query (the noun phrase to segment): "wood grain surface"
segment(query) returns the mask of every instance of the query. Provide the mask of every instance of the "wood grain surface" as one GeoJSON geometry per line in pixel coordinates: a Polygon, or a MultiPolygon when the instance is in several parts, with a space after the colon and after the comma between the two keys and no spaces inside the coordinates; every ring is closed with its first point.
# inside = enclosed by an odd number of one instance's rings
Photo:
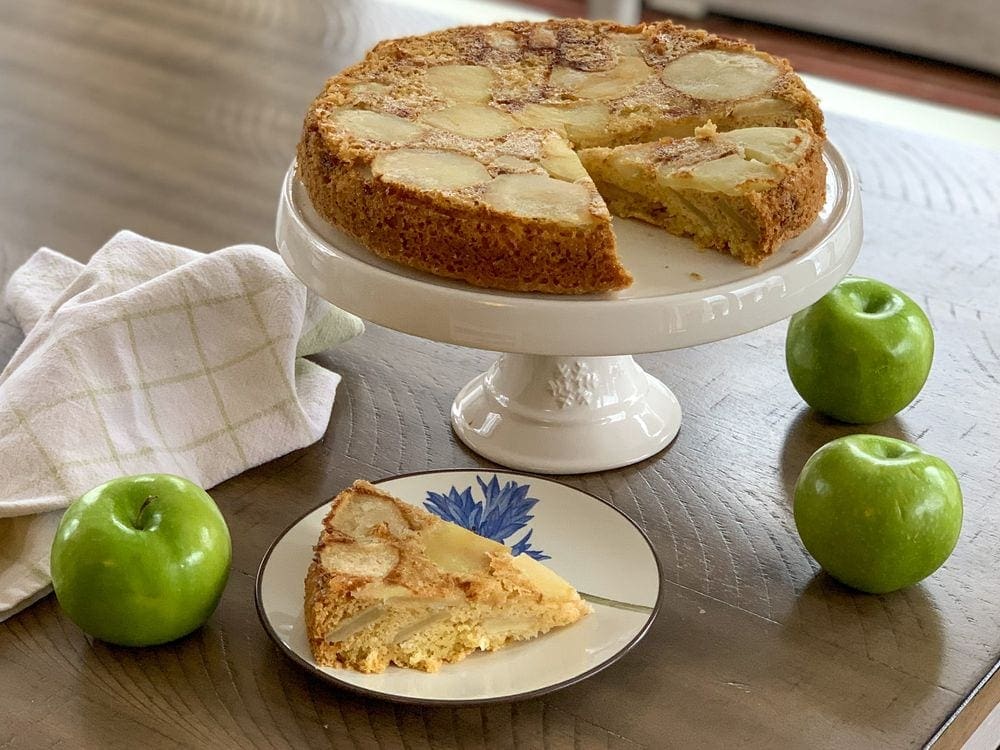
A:
{"type": "MultiPolygon", "coordinates": [[[[670,449],[634,467],[564,480],[611,501],[648,531],[663,561],[664,609],[646,639],[619,663],[582,683],[541,699],[479,708],[417,708],[361,699],[314,680],[280,654],[256,620],[253,578],[264,551],[283,527],[354,480],[433,468],[488,465],[459,445],[448,426],[447,412],[459,387],[487,366],[495,355],[421,340],[371,325],[364,336],[317,359],[344,376],[324,440],[235,478],[212,490],[234,533],[234,572],[219,609],[204,628],[178,643],[142,650],[119,649],[88,640],[65,618],[51,595],[0,625],[0,747],[666,748],[671,747],[920,747],[937,732],[1000,658],[1000,525],[996,524],[1000,467],[1000,253],[1000,158],[990,153],[838,116],[828,129],[862,180],[867,239],[856,272],[881,278],[913,294],[934,321],[938,347],[933,372],[920,398],[900,415],[868,430],[909,439],[948,460],[962,479],[967,516],[960,544],[944,568],[920,585],[885,597],[853,594],[817,571],[794,534],[789,491],[809,454],[831,438],[859,430],[827,422],[804,407],[783,371],[783,324],[716,344],[639,358],[641,364],[672,387],[685,408],[685,426],[670,449]]],[[[266,2],[262,0],[178,0],[168,3],[7,1],[0,31],[0,282],[40,244],[85,259],[120,227],[206,251],[242,241],[272,245],[276,198],[306,107],[326,76],[356,59],[377,39],[450,25],[447,11],[422,11],[385,0],[266,2]]],[[[969,702],[938,744],[956,748],[997,700],[995,683],[969,702]]],[[[5,362],[21,338],[4,311],[0,316],[0,357],[5,362]]]]}

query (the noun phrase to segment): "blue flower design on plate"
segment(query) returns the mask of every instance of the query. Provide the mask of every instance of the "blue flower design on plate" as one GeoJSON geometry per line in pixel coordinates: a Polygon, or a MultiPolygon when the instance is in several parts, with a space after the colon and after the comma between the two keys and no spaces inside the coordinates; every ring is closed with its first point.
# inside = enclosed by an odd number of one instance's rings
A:
{"type": "MultiPolygon", "coordinates": [[[[473,500],[471,485],[460,492],[454,485],[446,495],[428,490],[424,506],[427,510],[444,519],[500,543],[507,544],[507,539],[528,525],[533,518],[529,512],[539,499],[527,496],[531,485],[508,481],[501,487],[496,474],[487,483],[480,476],[476,478],[484,500],[473,500]]],[[[536,560],[551,559],[542,550],[532,548],[530,540],[533,530],[529,528],[526,534],[510,546],[513,555],[526,554],[536,560]]]]}

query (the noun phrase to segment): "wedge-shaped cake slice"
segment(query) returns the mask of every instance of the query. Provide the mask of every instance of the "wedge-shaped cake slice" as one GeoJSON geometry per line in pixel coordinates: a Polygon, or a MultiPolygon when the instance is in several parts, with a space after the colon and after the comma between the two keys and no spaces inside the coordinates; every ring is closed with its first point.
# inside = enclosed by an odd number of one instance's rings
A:
{"type": "Polygon", "coordinates": [[[583,293],[624,288],[633,280],[617,256],[610,214],[574,152],[556,133],[541,130],[493,131],[491,119],[474,110],[492,111],[482,105],[463,105],[455,117],[468,129],[484,121],[476,139],[442,129],[443,119],[433,128],[387,114],[345,109],[330,116],[316,131],[307,133],[299,155],[299,173],[319,214],[358,238],[364,245],[383,257],[439,276],[461,279],[480,287],[556,293],[583,293]],[[321,147],[324,138],[375,151],[370,163],[329,170],[330,160],[321,147]]]}
{"type": "Polygon", "coordinates": [[[613,148],[596,148],[580,151],[580,158],[615,215],[637,218],[664,227],[675,234],[691,237],[700,245],[727,252],[751,266],[760,263],[784,241],[799,234],[813,222],[825,200],[825,167],[822,157],[822,139],[816,135],[808,121],[799,120],[796,127],[753,127],[721,133],[710,123],[696,131],[695,136],[613,148]]]}
{"type": "Polygon", "coordinates": [[[513,641],[531,639],[554,628],[575,622],[591,611],[571,585],[528,555],[513,556],[506,546],[485,538],[387,494],[367,482],[359,481],[333,499],[305,581],[305,617],[312,653],[319,664],[377,674],[391,664],[432,672],[477,650],[494,651],[513,641]]]}

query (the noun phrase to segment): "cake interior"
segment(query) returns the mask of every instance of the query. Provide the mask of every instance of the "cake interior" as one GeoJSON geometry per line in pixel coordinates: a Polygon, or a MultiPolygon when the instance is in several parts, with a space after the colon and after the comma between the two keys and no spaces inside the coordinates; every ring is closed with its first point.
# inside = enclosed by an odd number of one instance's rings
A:
{"type": "MultiPolygon", "coordinates": [[[[749,265],[757,264],[801,226],[776,227],[783,205],[803,198],[791,192],[807,190],[810,181],[789,179],[800,170],[822,170],[822,158],[809,122],[800,121],[797,128],[757,127],[718,133],[711,123],[697,130],[695,136],[612,148],[584,149],[579,156],[613,215],[642,220],[665,228],[673,234],[692,238],[697,244],[729,253],[749,265]]],[[[819,209],[823,195],[804,196],[819,209]]]]}

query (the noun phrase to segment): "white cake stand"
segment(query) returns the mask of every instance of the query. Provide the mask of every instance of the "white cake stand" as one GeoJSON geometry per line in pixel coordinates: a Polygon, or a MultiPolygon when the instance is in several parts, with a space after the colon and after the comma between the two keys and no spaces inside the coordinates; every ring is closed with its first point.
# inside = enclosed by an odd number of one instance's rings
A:
{"type": "Polygon", "coordinates": [[[284,181],[277,218],[277,244],[283,259],[302,281],[329,301],[375,323],[427,339],[504,352],[491,368],[458,391],[450,417],[457,436],[473,450],[492,461],[515,469],[556,474],[592,472],[628,465],[657,453],[672,441],[681,425],[681,408],[671,390],[636,364],[632,354],[688,347],[742,334],[781,320],[816,301],[846,274],[859,252],[862,236],[861,206],[855,178],[837,150],[828,144],[825,153],[828,172],[826,205],[813,225],[796,239],[786,243],[760,267],[750,268],[719,252],[698,250],[692,243],[640,222],[614,219],[620,254],[636,282],[623,292],[575,297],[490,291],[435,277],[381,259],[321,219],[314,211],[292,165],[284,181]]]}

